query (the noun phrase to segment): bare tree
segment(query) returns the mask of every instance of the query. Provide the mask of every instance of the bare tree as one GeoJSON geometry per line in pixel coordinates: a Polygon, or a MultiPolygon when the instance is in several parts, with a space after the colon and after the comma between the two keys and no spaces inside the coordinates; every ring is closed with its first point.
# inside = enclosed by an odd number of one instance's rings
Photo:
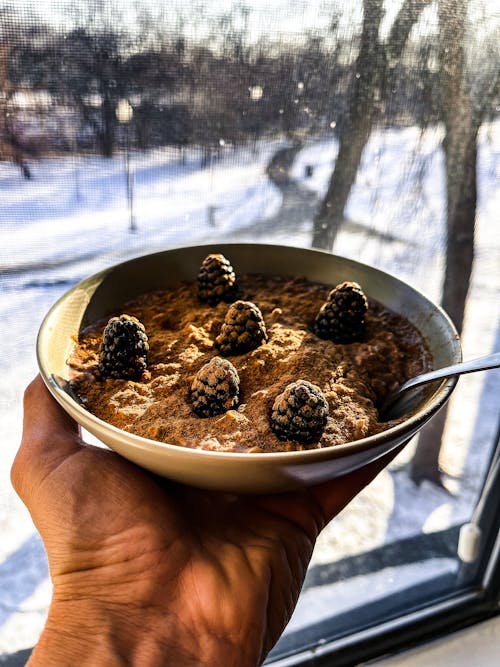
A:
{"type": "MultiPolygon", "coordinates": [[[[477,195],[477,138],[479,129],[498,91],[500,78],[498,64],[498,54],[490,54],[490,64],[496,61],[497,65],[486,77],[481,75],[480,63],[474,63],[473,72],[468,71],[467,62],[468,41],[467,36],[467,0],[440,0],[438,4],[439,30],[439,50],[441,113],[445,128],[444,150],[445,154],[446,179],[447,227],[446,263],[442,291],[442,305],[461,334],[474,257],[474,237],[477,195]]],[[[427,479],[440,484],[441,478],[438,462],[447,411],[443,409],[421,433],[411,468],[411,477],[417,482],[427,479]]]]}
{"type": "Polygon", "coordinates": [[[66,12],[68,19],[74,26],[72,30],[64,36],[58,46],[58,55],[65,64],[64,73],[65,93],[78,108],[85,122],[93,127],[98,139],[102,156],[111,157],[115,147],[117,122],[115,112],[118,101],[124,96],[126,86],[124,65],[129,36],[124,27],[124,22],[121,10],[114,0],[88,0],[83,8],[71,2],[66,5],[66,12]]]}
{"type": "Polygon", "coordinates": [[[9,68],[13,46],[13,36],[16,35],[16,39],[22,41],[25,36],[25,27],[29,30],[27,26],[22,26],[12,7],[8,5],[0,8],[0,160],[10,160],[19,167],[23,176],[27,179],[31,178],[31,172],[26,159],[26,150],[17,121],[17,111],[14,99],[16,87],[10,79],[9,68]]]}
{"type": "Polygon", "coordinates": [[[402,56],[411,29],[420,16],[424,8],[430,4],[432,0],[404,0],[385,43],[380,39],[380,26],[383,16],[383,0],[363,0],[363,22],[359,49],[354,69],[355,73],[345,128],[341,135],[338,155],[327,191],[314,222],[312,246],[332,251],[336,236],[343,220],[343,216],[350,192],[355,181],[364,148],[368,140],[379,109],[387,92],[386,81],[389,72],[402,56]]]}

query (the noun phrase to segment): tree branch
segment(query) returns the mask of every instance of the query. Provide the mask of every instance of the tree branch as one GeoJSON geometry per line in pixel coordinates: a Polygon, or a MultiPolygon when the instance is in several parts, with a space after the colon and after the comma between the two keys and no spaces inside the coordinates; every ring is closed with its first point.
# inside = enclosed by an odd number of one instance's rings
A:
{"type": "Polygon", "coordinates": [[[404,0],[390,31],[386,44],[387,57],[391,60],[399,59],[401,56],[412,28],[419,18],[422,11],[434,1],[432,0],[404,0]]]}

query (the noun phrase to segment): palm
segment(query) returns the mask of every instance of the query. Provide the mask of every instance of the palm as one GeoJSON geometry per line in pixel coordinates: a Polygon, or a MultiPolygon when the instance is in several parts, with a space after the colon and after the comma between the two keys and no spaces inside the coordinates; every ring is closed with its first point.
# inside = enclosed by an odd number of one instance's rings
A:
{"type": "Polygon", "coordinates": [[[131,582],[140,584],[146,575],[156,582],[150,603],[171,611],[173,603],[191,627],[207,628],[216,636],[241,636],[242,641],[253,635],[250,646],[258,647],[264,656],[279,637],[294,608],[312,551],[320,519],[313,497],[304,492],[279,497],[240,497],[202,491],[158,480],[111,452],[86,446],[68,458],[44,479],[37,491],[34,507],[53,509],[39,516],[35,508],[33,515],[47,548],[52,577],[57,593],[78,596],[82,569],[86,572],[85,594],[89,594],[88,574],[92,572],[92,594],[108,602],[127,600],[131,582]],[[272,622],[268,626],[268,609],[273,609],[272,622]],[[62,496],[71,502],[57,502],[62,496]]]}

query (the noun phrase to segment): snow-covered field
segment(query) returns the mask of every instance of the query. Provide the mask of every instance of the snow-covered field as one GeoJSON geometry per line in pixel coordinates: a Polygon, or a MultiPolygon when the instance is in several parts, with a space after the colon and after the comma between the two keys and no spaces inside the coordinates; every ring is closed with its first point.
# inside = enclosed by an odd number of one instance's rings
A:
{"type": "MultiPolygon", "coordinates": [[[[267,242],[310,246],[312,214],[291,231],[285,219],[280,219],[281,193],[265,177],[265,165],[280,143],[267,141],[255,150],[225,151],[221,159],[202,170],[197,152],[188,152],[183,163],[176,152],[165,150],[133,155],[135,233],[130,232],[123,155],[107,160],[99,158],[49,159],[33,164],[33,181],[24,181],[14,167],[0,163],[0,311],[2,350],[0,357],[0,412],[3,434],[3,451],[0,480],[0,654],[33,645],[41,629],[51,594],[44,552],[28,514],[9,486],[9,468],[20,438],[22,390],[36,372],[35,339],[40,322],[51,304],[78,279],[122,259],[155,249],[218,240],[252,240],[254,223],[272,217],[267,242]]],[[[339,235],[334,252],[365,261],[396,274],[437,300],[444,256],[444,181],[440,130],[430,130],[423,135],[415,128],[374,133],[346,211],[348,221],[339,235]]],[[[427,483],[416,489],[396,467],[381,474],[320,536],[313,563],[328,563],[402,537],[439,530],[468,520],[480,489],[497,424],[500,372],[462,377],[451,402],[442,460],[452,495],[427,483]]],[[[499,349],[500,235],[497,228],[500,205],[500,121],[481,131],[479,158],[479,203],[476,233],[477,253],[463,338],[464,356],[468,358],[499,349]]],[[[331,599],[336,599],[339,612],[439,573],[457,570],[456,560],[413,565],[305,591],[290,625],[292,630],[333,613],[331,599]]],[[[292,171],[297,183],[321,196],[325,190],[337,150],[335,139],[326,139],[308,144],[298,155],[292,171]],[[305,178],[305,165],[313,166],[313,176],[305,178]]],[[[409,447],[397,464],[408,460],[409,447]]]]}

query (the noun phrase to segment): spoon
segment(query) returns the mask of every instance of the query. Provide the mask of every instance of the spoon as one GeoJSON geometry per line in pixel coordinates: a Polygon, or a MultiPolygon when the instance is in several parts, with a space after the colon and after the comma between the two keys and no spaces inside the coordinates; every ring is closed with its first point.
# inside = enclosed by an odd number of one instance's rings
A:
{"type": "MultiPolygon", "coordinates": [[[[389,395],[383,403],[379,411],[380,418],[385,422],[403,415],[406,411],[412,407],[408,405],[408,400],[402,400],[400,397],[411,389],[415,389],[420,386],[438,379],[456,376],[481,370],[485,370],[500,367],[500,352],[498,352],[471,360],[421,374],[407,381],[389,395]]],[[[407,399],[407,395],[403,398],[407,399]]]]}

